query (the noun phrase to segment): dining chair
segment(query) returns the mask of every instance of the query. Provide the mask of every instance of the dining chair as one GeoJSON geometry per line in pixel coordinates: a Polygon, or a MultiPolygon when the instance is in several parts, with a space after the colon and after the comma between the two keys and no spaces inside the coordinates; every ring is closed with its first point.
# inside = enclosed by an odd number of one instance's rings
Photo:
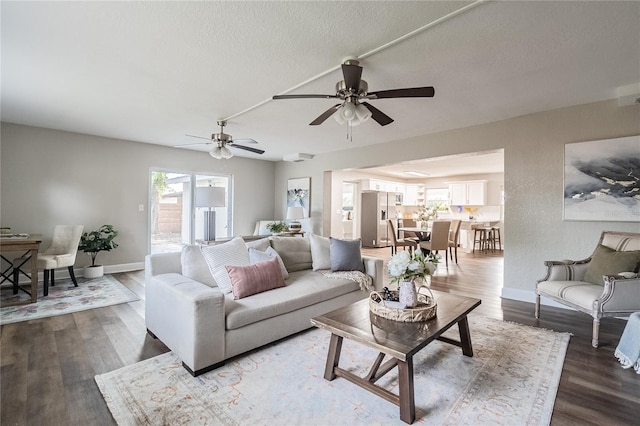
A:
{"type": "MultiPolygon", "coordinates": [[[[60,268],[67,267],[74,286],[77,287],[78,285],[73,268],[75,261],[79,244],[83,230],[83,225],[55,225],[51,245],[41,253],[38,253],[37,262],[37,269],[44,269],[44,275],[43,296],[48,296],[49,276],[51,279],[51,286],[55,286],[54,275],[54,270],[60,268]]],[[[17,266],[24,263],[20,258],[14,259],[14,281],[18,283],[19,273],[23,271],[17,266]]]]}
{"type": "MultiPolygon", "coordinates": [[[[415,220],[411,218],[402,218],[404,219],[400,219],[402,226],[402,227],[406,227],[413,228],[417,227],[417,224],[415,220]]],[[[410,239],[415,241],[418,242],[420,238],[419,238],[415,232],[409,231],[402,231],[403,233],[403,237],[406,239],[410,239]]]]}
{"type": "Polygon", "coordinates": [[[449,232],[451,224],[451,221],[434,221],[432,227],[430,241],[421,241],[419,248],[437,252],[440,250],[445,250],[445,259],[447,269],[448,267],[448,260],[447,251],[449,247],[449,232]]]}
{"type": "Polygon", "coordinates": [[[449,233],[449,239],[448,244],[449,252],[449,256],[453,261],[452,250],[453,248],[455,255],[455,263],[458,264],[457,250],[459,243],[459,233],[462,221],[457,219],[451,221],[451,225],[449,233]]]}
{"type": "Polygon", "coordinates": [[[411,251],[418,246],[416,240],[403,238],[404,239],[398,239],[396,235],[396,231],[392,220],[388,219],[387,222],[391,236],[391,252],[393,256],[396,252],[398,247],[403,247],[406,251],[406,247],[409,247],[410,252],[411,251]]]}

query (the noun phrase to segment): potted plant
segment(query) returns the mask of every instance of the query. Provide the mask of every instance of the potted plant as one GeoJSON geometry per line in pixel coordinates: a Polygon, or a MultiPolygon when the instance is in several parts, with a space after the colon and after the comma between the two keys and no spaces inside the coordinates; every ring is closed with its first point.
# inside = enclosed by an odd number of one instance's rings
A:
{"type": "Polygon", "coordinates": [[[266,228],[269,231],[273,234],[277,235],[288,231],[288,227],[284,222],[280,221],[278,222],[274,222],[267,224],[266,228]]]}
{"type": "Polygon", "coordinates": [[[118,245],[113,239],[119,234],[113,227],[112,225],[103,225],[97,230],[83,233],[80,240],[79,249],[91,255],[91,266],[84,266],[84,278],[97,278],[103,276],[104,272],[103,265],[96,265],[95,263],[97,255],[101,251],[109,251],[118,247],[118,245]]]}

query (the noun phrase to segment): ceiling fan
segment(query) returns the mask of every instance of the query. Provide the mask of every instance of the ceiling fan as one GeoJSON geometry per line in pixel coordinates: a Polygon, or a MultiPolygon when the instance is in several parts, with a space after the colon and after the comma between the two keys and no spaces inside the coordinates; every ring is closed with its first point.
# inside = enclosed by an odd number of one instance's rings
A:
{"type": "Polygon", "coordinates": [[[341,124],[347,122],[351,125],[358,125],[371,117],[382,126],[391,124],[394,120],[366,101],[370,100],[390,98],[425,97],[433,97],[435,92],[433,86],[426,87],[408,88],[368,92],[368,85],[366,81],[361,79],[362,68],[356,59],[346,59],[342,65],[344,79],[336,84],[336,95],[313,94],[285,95],[274,95],[273,99],[325,98],[329,99],[334,98],[344,101],[333,106],[316,118],[310,125],[320,125],[328,118],[338,112],[334,117],[341,124]]]}
{"type": "Polygon", "coordinates": [[[208,142],[195,143],[189,144],[177,145],[174,147],[181,147],[197,145],[215,145],[209,153],[209,154],[216,159],[227,159],[233,157],[233,154],[228,147],[241,149],[262,155],[265,151],[260,149],[237,144],[237,142],[255,144],[259,143],[251,138],[243,139],[233,140],[232,136],[223,132],[224,127],[228,123],[222,119],[216,122],[220,127],[220,133],[213,133],[210,138],[192,135],[187,135],[185,136],[208,140],[208,142]]]}

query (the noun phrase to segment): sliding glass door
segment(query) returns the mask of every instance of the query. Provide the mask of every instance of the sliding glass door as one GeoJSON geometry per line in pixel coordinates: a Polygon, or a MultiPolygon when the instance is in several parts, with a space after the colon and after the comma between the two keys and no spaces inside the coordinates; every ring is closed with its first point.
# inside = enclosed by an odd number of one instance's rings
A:
{"type": "Polygon", "coordinates": [[[232,220],[232,177],[227,175],[210,175],[164,170],[152,170],[150,174],[150,253],[173,252],[181,250],[184,245],[206,240],[224,238],[233,235],[232,220]]]}

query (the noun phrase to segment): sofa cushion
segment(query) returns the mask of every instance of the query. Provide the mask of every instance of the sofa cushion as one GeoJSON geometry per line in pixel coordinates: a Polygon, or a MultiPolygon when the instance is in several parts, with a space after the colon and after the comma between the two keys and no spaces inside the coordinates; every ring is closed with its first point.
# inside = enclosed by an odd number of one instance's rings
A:
{"type": "Polygon", "coordinates": [[[271,237],[271,245],[281,257],[287,270],[291,272],[304,270],[312,268],[312,262],[309,238],[287,237],[271,237]]]}
{"type": "Polygon", "coordinates": [[[319,236],[312,233],[309,237],[312,261],[312,268],[314,271],[331,269],[330,246],[330,238],[319,236]]]}
{"type": "Polygon", "coordinates": [[[226,266],[232,285],[232,291],[235,299],[239,299],[280,287],[285,285],[277,258],[273,257],[269,260],[246,266],[226,266]]]}
{"type": "Polygon", "coordinates": [[[250,241],[245,241],[245,243],[248,249],[255,249],[263,252],[268,248],[270,247],[270,241],[268,237],[250,241]]]}
{"type": "Polygon", "coordinates": [[[584,281],[595,284],[603,285],[603,275],[616,275],[620,272],[636,272],[640,261],[640,251],[618,251],[603,245],[599,245],[596,249],[592,257],[584,277],[584,281]]]}
{"type": "Polygon", "coordinates": [[[232,290],[232,285],[227,271],[224,266],[246,266],[250,264],[248,251],[246,245],[241,237],[237,237],[229,241],[219,245],[203,247],[202,252],[209,269],[217,284],[224,293],[230,293],[232,290]]]}
{"type": "Polygon", "coordinates": [[[266,250],[262,251],[251,248],[249,250],[250,264],[254,264],[270,260],[273,258],[276,258],[280,267],[281,273],[283,278],[286,279],[288,278],[289,274],[285,266],[283,261],[276,251],[272,247],[268,246],[266,250]]]}
{"type": "Polygon", "coordinates": [[[330,248],[331,270],[334,271],[357,271],[364,272],[364,266],[360,249],[361,243],[361,239],[351,240],[342,240],[330,237],[330,248]]]}
{"type": "Polygon", "coordinates": [[[182,275],[193,280],[198,281],[211,287],[216,287],[217,285],[203,256],[200,245],[194,244],[190,244],[184,246],[181,252],[182,275]]]}
{"type": "Polygon", "coordinates": [[[583,281],[543,281],[538,284],[537,290],[542,293],[549,296],[562,299],[568,302],[578,306],[588,311],[592,309],[594,301],[602,296],[603,290],[603,286],[590,283],[583,281]]]}
{"type": "MultiPolygon", "coordinates": [[[[309,269],[290,273],[290,278],[286,281],[286,286],[238,300],[234,300],[229,294],[225,300],[226,322],[227,329],[236,329],[269,318],[284,314],[355,291],[359,291],[358,283],[345,279],[328,279],[318,272],[309,269]]],[[[290,238],[300,240],[302,238],[290,238]]]]}

